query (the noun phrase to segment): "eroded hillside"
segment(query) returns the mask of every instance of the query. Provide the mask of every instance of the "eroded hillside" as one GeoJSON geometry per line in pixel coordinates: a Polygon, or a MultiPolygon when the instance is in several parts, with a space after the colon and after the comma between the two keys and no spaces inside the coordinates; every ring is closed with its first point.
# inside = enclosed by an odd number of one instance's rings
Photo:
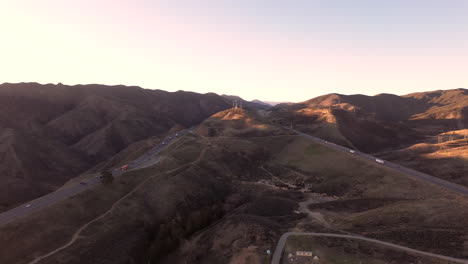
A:
{"type": "Polygon", "coordinates": [[[464,139],[465,135],[449,136],[468,127],[468,89],[453,89],[453,90],[437,91],[411,94],[403,96],[399,96],[388,94],[380,94],[375,96],[331,94],[322,96],[297,104],[287,104],[275,106],[267,115],[270,122],[284,126],[291,126],[303,132],[352,148],[369,153],[385,153],[382,157],[400,164],[460,183],[466,184],[468,180],[466,172],[468,165],[468,160],[462,157],[465,151],[460,147],[464,145],[464,141],[449,143],[451,141],[464,139]],[[418,155],[411,146],[419,144],[433,144],[442,142],[445,155],[418,155]],[[461,151],[463,154],[449,155],[450,152],[457,153],[461,151]],[[446,165],[451,169],[443,169],[446,165]]]}
{"type": "MultiPolygon", "coordinates": [[[[81,85],[73,86],[31,83],[9,84],[0,84],[0,135],[3,139],[0,143],[0,153],[3,157],[0,162],[0,211],[54,190],[70,179],[91,168],[106,168],[106,165],[97,165],[101,163],[108,164],[119,163],[108,160],[134,143],[151,138],[161,140],[168,132],[197,124],[213,114],[229,107],[224,98],[214,94],[200,94],[182,91],[173,93],[157,90],[150,90],[137,87],[93,85],[81,85]]],[[[121,154],[119,161],[125,161],[126,154],[121,154]]]]}
{"type": "Polygon", "coordinates": [[[195,130],[172,143],[162,154],[161,161],[153,166],[128,172],[110,184],[100,186],[34,214],[17,222],[0,227],[0,242],[4,247],[0,254],[0,263],[20,263],[265,263],[269,261],[266,250],[273,249],[280,235],[287,231],[330,232],[364,235],[435,253],[458,257],[466,257],[466,239],[468,232],[463,220],[468,217],[468,204],[464,198],[433,185],[411,179],[406,176],[348,153],[338,152],[273,125],[262,124],[254,113],[238,109],[232,109],[214,115],[195,130]],[[56,218],[60,211],[65,217],[56,218]]]}

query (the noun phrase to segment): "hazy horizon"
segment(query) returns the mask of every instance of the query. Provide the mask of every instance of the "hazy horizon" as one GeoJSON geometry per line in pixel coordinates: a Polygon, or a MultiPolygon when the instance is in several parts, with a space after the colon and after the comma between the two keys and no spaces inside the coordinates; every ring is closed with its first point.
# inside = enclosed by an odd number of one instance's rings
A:
{"type": "MultiPolygon", "coordinates": [[[[219,93],[215,91],[210,91],[206,92],[198,92],[203,94],[211,93],[215,93],[221,96],[223,95],[230,96],[238,96],[247,101],[259,100],[263,102],[270,103],[297,103],[309,100],[322,95],[331,94],[354,95],[361,94],[359,93],[343,93],[330,91],[330,92],[323,94],[315,95],[311,97],[304,98],[298,101],[280,100],[268,100],[261,98],[246,98],[242,96],[237,94],[219,93]]],[[[56,85],[61,84],[67,86],[92,85],[114,86],[118,86],[139,87],[145,89],[157,90],[161,90],[171,92],[183,91],[188,92],[197,92],[192,90],[185,89],[175,90],[172,91],[159,88],[143,87],[138,85],[116,84],[94,83],[85,83],[69,84],[60,82],[58,83],[50,83],[28,82],[18,82],[14,83],[10,82],[4,82],[0,84],[0,85],[5,84],[10,84],[33,83],[37,83],[40,85],[56,85]]],[[[463,87],[454,87],[456,88],[440,89],[430,90],[410,91],[403,93],[399,94],[386,92],[385,91],[380,93],[374,94],[365,94],[363,95],[374,96],[381,94],[393,94],[401,96],[404,95],[421,92],[428,92],[440,90],[444,91],[448,90],[461,89],[468,89],[463,87]]]]}
{"type": "Polygon", "coordinates": [[[85,0],[80,2],[52,0],[39,1],[7,0],[0,3],[0,27],[4,40],[0,43],[1,71],[0,83],[36,82],[45,83],[126,85],[171,91],[184,90],[202,93],[233,94],[248,100],[283,101],[297,102],[329,93],[376,95],[380,93],[405,94],[424,91],[453,89],[466,86],[468,77],[464,71],[467,67],[468,47],[468,2],[459,0],[444,1],[400,0],[389,2],[364,0],[350,1],[297,0],[291,1],[267,0],[249,1],[245,0],[157,1],[141,0],[133,1],[85,0]]]}

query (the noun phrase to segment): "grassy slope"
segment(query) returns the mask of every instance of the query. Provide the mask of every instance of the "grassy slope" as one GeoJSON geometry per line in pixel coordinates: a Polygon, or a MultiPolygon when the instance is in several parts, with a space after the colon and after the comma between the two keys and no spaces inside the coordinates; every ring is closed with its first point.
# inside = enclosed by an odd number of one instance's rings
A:
{"type": "MultiPolygon", "coordinates": [[[[0,140],[0,211],[17,205],[57,189],[67,181],[103,162],[109,161],[108,165],[115,165],[130,155],[124,150],[131,144],[154,136],[161,137],[179,127],[189,127],[202,121],[211,115],[230,106],[225,99],[215,94],[201,94],[180,91],[172,93],[158,90],[144,89],[137,87],[94,85],[78,85],[74,86],[30,83],[10,84],[0,84],[0,137],[5,137],[5,130],[9,138],[0,140]],[[108,160],[120,152],[121,156],[113,160],[108,160]]],[[[135,150],[134,146],[130,146],[131,151],[135,150]]]]}
{"type": "Polygon", "coordinates": [[[298,225],[309,220],[293,212],[307,194],[269,183],[281,181],[293,185],[305,182],[310,186],[306,192],[325,193],[329,196],[337,195],[342,205],[317,204],[312,210],[321,211],[336,229],[371,236],[421,249],[461,257],[464,253],[463,243],[468,232],[462,221],[468,217],[468,205],[466,201],[437,187],[408,179],[402,175],[346,153],[337,152],[294,135],[283,135],[275,127],[270,131],[273,135],[267,136],[269,125],[259,133],[244,133],[249,128],[242,127],[237,132],[230,119],[220,119],[207,127],[215,126],[221,137],[184,136],[162,154],[167,157],[162,164],[142,170],[132,172],[113,183],[114,187],[104,186],[75,197],[72,206],[66,206],[69,201],[55,205],[20,222],[0,229],[5,248],[0,255],[0,263],[21,263],[35,255],[41,255],[66,242],[79,226],[109,209],[113,203],[144,179],[148,179],[138,190],[115,206],[114,210],[89,226],[82,232],[83,237],[68,248],[46,259],[44,263],[125,263],[131,261],[151,260],[155,263],[260,263],[265,260],[264,250],[273,248],[280,234],[297,226],[306,231],[329,231],[319,225],[298,225]],[[356,199],[379,200],[391,200],[391,202],[357,206],[359,210],[349,210],[348,203],[356,204],[356,199]],[[174,171],[164,174],[159,173],[187,164],[174,171]],[[229,130],[229,137],[225,136],[225,129],[229,130]]]}
{"type": "Polygon", "coordinates": [[[408,148],[380,153],[377,155],[384,159],[392,161],[401,165],[409,167],[449,181],[468,186],[468,140],[464,139],[460,136],[461,139],[454,140],[442,143],[422,143],[410,146],[408,148]]]}
{"type": "MultiPolygon", "coordinates": [[[[176,159],[168,155],[168,157],[155,167],[149,167],[141,170],[128,172],[121,177],[115,179],[111,185],[102,185],[63,201],[18,221],[0,227],[0,243],[4,246],[0,255],[0,263],[24,263],[25,260],[31,260],[33,255],[41,255],[65,243],[78,228],[80,226],[93,219],[104,212],[109,209],[114,202],[134,188],[138,183],[151,176],[176,167],[180,165],[176,159]]],[[[174,148],[179,145],[174,145],[174,148]]]]}
{"type": "Polygon", "coordinates": [[[288,165],[293,165],[309,175],[318,175],[322,179],[312,188],[317,192],[323,192],[339,196],[340,205],[326,203],[314,205],[313,209],[327,215],[337,229],[378,238],[421,249],[459,257],[466,257],[468,252],[464,244],[468,230],[463,223],[468,216],[468,202],[463,198],[432,185],[419,181],[409,179],[402,175],[389,169],[383,168],[372,162],[362,160],[348,153],[339,153],[334,150],[308,142],[304,139],[289,145],[278,157],[281,164],[288,165]],[[361,199],[360,209],[349,210],[349,204],[355,204],[357,199],[361,199]],[[378,204],[369,207],[369,202],[378,204]],[[379,203],[383,200],[389,202],[379,203]],[[362,204],[362,199],[367,201],[362,204]]]}

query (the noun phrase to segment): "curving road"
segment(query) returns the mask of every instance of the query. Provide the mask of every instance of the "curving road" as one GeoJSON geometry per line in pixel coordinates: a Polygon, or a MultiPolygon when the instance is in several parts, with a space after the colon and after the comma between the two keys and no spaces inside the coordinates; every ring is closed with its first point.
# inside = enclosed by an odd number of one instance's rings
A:
{"type": "Polygon", "coordinates": [[[434,257],[443,260],[450,261],[456,263],[468,264],[468,260],[459,259],[418,250],[406,247],[391,243],[369,238],[364,237],[356,235],[345,235],[326,233],[317,233],[309,232],[311,233],[295,232],[289,232],[283,234],[280,239],[278,243],[272,258],[271,264],[280,264],[283,251],[284,247],[289,236],[297,236],[301,235],[305,236],[330,237],[352,239],[360,240],[369,242],[401,250],[411,253],[413,253],[425,256],[434,257]]]}
{"type": "Polygon", "coordinates": [[[382,160],[378,158],[371,155],[347,148],[343,146],[332,143],[311,135],[303,133],[299,131],[284,127],[297,133],[301,136],[308,138],[322,145],[341,151],[345,152],[349,154],[355,155],[365,159],[370,160],[381,166],[384,166],[400,172],[407,176],[411,178],[421,180],[433,184],[437,185],[446,189],[453,192],[463,195],[468,196],[468,188],[464,186],[447,181],[415,170],[410,169],[388,161],[383,161],[383,164],[376,162],[377,159],[382,160]],[[355,153],[351,153],[352,150],[355,153]]]}
{"type": "MultiPolygon", "coordinates": [[[[305,133],[292,129],[284,127],[295,132],[299,135],[310,139],[319,144],[341,151],[345,152],[351,155],[355,155],[368,160],[375,162],[381,166],[384,166],[400,172],[411,178],[424,181],[433,184],[437,185],[455,193],[468,196],[468,188],[424,173],[407,168],[391,162],[380,160],[384,163],[377,163],[377,158],[371,155],[350,149],[305,133]]],[[[414,253],[426,256],[435,257],[444,260],[460,263],[468,264],[468,260],[459,259],[413,249],[395,244],[374,239],[367,238],[356,235],[345,235],[325,233],[313,233],[289,232],[282,235],[278,243],[272,258],[272,264],[279,264],[281,260],[282,255],[287,238],[292,235],[304,235],[311,236],[332,237],[354,239],[366,241],[406,251],[412,253],[414,253]]]]}
{"type": "MultiPolygon", "coordinates": [[[[7,211],[0,213],[0,226],[11,222],[14,220],[25,217],[44,208],[64,200],[91,188],[101,183],[101,179],[95,177],[93,178],[87,179],[68,187],[62,188],[56,191],[31,201],[27,203],[7,211]]],[[[128,171],[145,168],[155,164],[159,162],[159,158],[157,155],[178,137],[189,133],[192,129],[187,129],[168,136],[161,142],[135,160],[128,163],[128,171]]],[[[124,173],[117,168],[112,171],[113,177],[119,177],[124,173]]]]}

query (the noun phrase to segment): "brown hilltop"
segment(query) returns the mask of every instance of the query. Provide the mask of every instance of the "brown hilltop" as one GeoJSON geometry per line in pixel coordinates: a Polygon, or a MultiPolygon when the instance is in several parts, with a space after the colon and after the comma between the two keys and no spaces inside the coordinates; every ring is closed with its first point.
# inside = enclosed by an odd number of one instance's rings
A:
{"type": "Polygon", "coordinates": [[[330,94],[314,98],[301,103],[284,105],[273,107],[270,116],[272,121],[287,126],[294,125],[296,129],[312,134],[330,141],[367,152],[384,152],[383,157],[410,167],[450,180],[468,185],[468,180],[464,167],[468,166],[467,162],[457,154],[460,148],[453,144],[444,144],[445,157],[436,153],[432,155],[420,155],[413,152],[412,148],[405,150],[410,146],[421,143],[434,144],[439,136],[445,134],[468,128],[468,89],[451,89],[409,94],[404,96],[400,96],[389,94],[381,94],[374,96],[330,94]],[[453,168],[444,170],[436,169],[432,164],[454,164],[453,168]],[[402,149],[397,154],[391,153],[402,149]]]}
{"type": "Polygon", "coordinates": [[[0,125],[2,138],[0,154],[4,156],[0,164],[3,171],[0,175],[0,193],[5,193],[8,189],[8,199],[1,199],[3,209],[53,190],[71,178],[97,164],[110,158],[131,144],[154,136],[161,137],[173,128],[189,127],[199,123],[211,115],[229,107],[223,98],[215,94],[201,94],[180,91],[172,93],[159,90],[152,90],[126,86],[84,85],[69,86],[63,85],[28,83],[10,84],[0,84],[0,125]]]}
{"type": "Polygon", "coordinates": [[[401,121],[418,118],[426,116],[432,119],[439,119],[446,118],[442,115],[454,115],[468,106],[468,90],[460,88],[451,90],[442,90],[427,92],[409,94],[404,96],[399,96],[391,94],[379,94],[375,96],[358,95],[351,95],[331,94],[320,96],[298,104],[304,107],[333,106],[341,107],[343,105],[349,105],[354,107],[363,112],[375,114],[375,118],[384,121],[401,121]],[[430,116],[431,112],[436,115],[430,116]]]}
{"type": "Polygon", "coordinates": [[[460,88],[446,91],[435,91],[431,92],[410,94],[404,97],[414,98],[432,106],[431,108],[424,112],[414,115],[412,119],[454,119],[458,121],[457,128],[462,129],[468,127],[468,90],[460,88]]]}
{"type": "Polygon", "coordinates": [[[215,114],[199,125],[196,130],[197,134],[207,137],[214,137],[221,136],[230,137],[234,136],[239,137],[274,135],[292,134],[291,132],[262,122],[256,112],[238,108],[231,108],[215,114]]]}
{"type": "Polygon", "coordinates": [[[296,104],[283,105],[273,108],[274,118],[285,123],[290,119],[300,128],[319,133],[323,127],[333,127],[334,132],[328,138],[342,143],[347,141],[362,150],[367,151],[377,151],[403,144],[408,144],[418,141],[422,137],[468,127],[468,89],[455,89],[454,90],[438,91],[411,94],[403,96],[387,94],[381,94],[374,96],[330,94],[318,97],[296,104]]]}
{"type": "MultiPolygon", "coordinates": [[[[467,258],[463,250],[468,233],[464,220],[468,217],[468,202],[461,197],[429,183],[414,180],[396,171],[390,170],[375,162],[361,159],[350,153],[340,152],[297,135],[278,134],[271,124],[263,123],[255,112],[238,109],[229,109],[211,116],[198,127],[196,132],[212,129],[216,132],[208,136],[198,133],[186,133],[161,153],[161,162],[146,168],[127,172],[121,177],[117,177],[111,185],[99,185],[64,202],[55,204],[25,218],[18,224],[0,227],[0,242],[4,247],[0,254],[0,263],[26,263],[49,252],[53,253],[41,262],[94,263],[264,263],[269,261],[266,251],[273,250],[281,234],[288,231],[339,233],[351,233],[433,253],[462,258],[467,258]],[[259,131],[245,133],[252,128],[259,131]]],[[[396,255],[400,259],[393,263],[438,263],[438,260],[426,261],[405,257],[398,251],[375,252],[359,247],[353,242],[349,250],[336,249],[336,243],[319,243],[333,252],[350,252],[350,255],[377,256],[384,262],[396,255]]]]}

